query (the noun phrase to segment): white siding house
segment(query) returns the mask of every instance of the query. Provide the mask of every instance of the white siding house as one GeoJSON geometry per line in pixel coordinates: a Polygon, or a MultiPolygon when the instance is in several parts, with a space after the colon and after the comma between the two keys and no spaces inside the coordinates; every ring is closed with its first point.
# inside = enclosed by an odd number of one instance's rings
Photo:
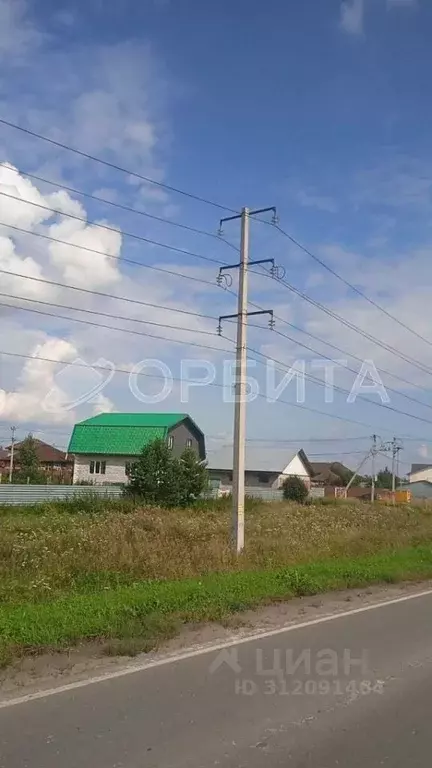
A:
{"type": "MultiPolygon", "coordinates": [[[[310,488],[312,471],[308,460],[303,450],[299,450],[282,469],[254,469],[247,467],[245,471],[245,489],[247,494],[248,489],[256,488],[273,490],[277,490],[281,488],[285,479],[290,476],[296,476],[300,477],[308,488],[310,488]]],[[[230,493],[232,489],[232,468],[209,468],[209,475],[213,484],[219,486],[222,493],[230,493]]]]}
{"type": "Polygon", "coordinates": [[[413,464],[411,468],[411,472],[409,474],[409,482],[412,483],[421,481],[432,482],[432,465],[424,464],[413,464]]]}

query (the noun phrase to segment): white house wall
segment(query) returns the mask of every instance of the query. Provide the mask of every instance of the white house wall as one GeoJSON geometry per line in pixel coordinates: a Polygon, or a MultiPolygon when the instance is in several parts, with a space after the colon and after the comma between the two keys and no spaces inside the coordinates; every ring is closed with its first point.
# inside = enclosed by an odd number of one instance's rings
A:
{"type": "Polygon", "coordinates": [[[409,479],[410,483],[421,481],[427,481],[432,482],[432,467],[429,467],[414,473],[411,473],[409,479]]]}
{"type": "Polygon", "coordinates": [[[279,488],[287,476],[298,476],[304,481],[306,485],[310,486],[310,476],[307,470],[299,456],[295,455],[288,464],[283,471],[279,479],[279,488]]]}
{"type": "Polygon", "coordinates": [[[99,485],[106,483],[113,483],[118,484],[127,482],[128,478],[125,472],[125,466],[126,462],[136,461],[136,457],[119,456],[78,455],[74,457],[74,465],[73,482],[76,483],[84,481],[99,485]],[[90,474],[90,461],[106,461],[106,474],[90,474]]]}

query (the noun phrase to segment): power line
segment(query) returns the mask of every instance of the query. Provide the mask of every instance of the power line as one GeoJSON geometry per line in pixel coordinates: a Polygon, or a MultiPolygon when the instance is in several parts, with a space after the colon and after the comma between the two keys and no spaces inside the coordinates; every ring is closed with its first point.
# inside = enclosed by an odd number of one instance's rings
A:
{"type": "MultiPolygon", "coordinates": [[[[377,344],[406,362],[410,363],[424,372],[432,374],[432,371],[417,361],[400,353],[393,347],[384,343],[360,329],[332,311],[309,297],[291,285],[286,281],[279,278],[274,278],[303,299],[325,312],[332,317],[351,329],[377,344]]],[[[73,214],[63,214],[61,211],[10,195],[8,193],[0,192],[1,195],[48,210],[59,215],[65,215],[76,220],[89,224],[83,217],[78,217],[73,214]]],[[[224,263],[202,255],[180,249],[174,249],[177,251],[184,254],[197,257],[209,261],[220,264],[224,263]]],[[[90,224],[117,233],[118,229],[95,223],[90,224]]],[[[122,233],[126,236],[142,239],[149,243],[149,240],[140,236],[127,233],[122,233]]],[[[49,237],[49,238],[67,245],[75,245],[70,243],[49,237]]],[[[154,241],[150,241],[163,247],[171,247],[154,241]]],[[[112,257],[118,260],[126,260],[118,257],[112,257]]],[[[35,234],[27,230],[27,234],[35,234]]],[[[257,274],[262,274],[252,270],[257,274]]],[[[77,247],[84,248],[82,245],[77,247]]]]}
{"type": "MultiPolygon", "coordinates": [[[[150,325],[211,336],[217,336],[213,332],[176,326],[150,321],[138,320],[131,318],[90,310],[66,306],[64,305],[0,293],[0,295],[20,301],[28,301],[44,305],[113,318],[128,321],[135,321],[150,325]]],[[[70,317],[31,308],[18,306],[0,302],[0,306],[6,307],[20,311],[25,311],[62,320],[76,322],[90,326],[103,328],[120,332],[162,339],[176,343],[188,344],[188,342],[177,339],[171,339],[129,329],[97,323],[80,318],[70,317]]],[[[368,400],[360,394],[358,397],[369,405],[373,405],[426,423],[432,423],[431,421],[383,403],[368,400]]],[[[287,366],[283,362],[248,346],[249,351],[283,367],[281,372],[288,372],[287,366]]],[[[303,373],[307,379],[320,386],[325,386],[324,382],[311,374],[303,373]]],[[[334,389],[344,394],[351,394],[348,390],[334,385],[334,389]]],[[[198,346],[204,348],[216,350],[216,348],[190,342],[190,346],[198,346]]],[[[431,408],[432,407],[406,395],[407,398],[419,404],[431,408]]],[[[282,336],[291,340],[287,335],[277,332],[282,336]]],[[[259,359],[257,363],[264,364],[259,359]]],[[[224,337],[231,343],[231,339],[224,337]]],[[[231,350],[217,350],[228,352],[231,350]]],[[[404,393],[397,393],[405,397],[404,393]]]]}
{"type": "MultiPolygon", "coordinates": [[[[39,233],[33,232],[12,226],[12,229],[17,229],[22,232],[29,235],[42,237],[49,240],[74,247],[76,247],[81,250],[87,250],[122,261],[126,261],[145,268],[154,269],[178,276],[184,277],[188,279],[198,280],[214,287],[214,284],[210,281],[203,281],[189,276],[155,267],[151,265],[145,265],[140,262],[134,262],[130,260],[110,255],[100,251],[71,243],[39,233]]],[[[57,281],[50,281],[42,278],[38,278],[0,269],[0,272],[22,278],[29,279],[43,283],[61,286],[67,288],[105,297],[119,299],[114,295],[68,285],[57,281]]],[[[275,317],[285,324],[296,329],[298,331],[314,338],[320,342],[328,345],[340,352],[349,356],[361,362],[363,362],[359,357],[345,350],[301,329],[276,315],[275,317]]],[[[431,406],[391,387],[386,387],[391,391],[403,397],[426,407],[430,408],[431,406]]],[[[316,354],[322,354],[312,348],[297,340],[295,340],[279,331],[275,330],[276,333],[301,346],[312,351],[316,354]]],[[[385,373],[409,385],[423,389],[414,383],[384,369],[381,369],[382,373],[385,373]]],[[[123,301],[128,301],[133,303],[153,306],[148,303],[123,297],[121,297],[123,301]]],[[[184,310],[171,310],[184,313],[198,315],[198,313],[191,313],[184,310]]],[[[260,308],[256,303],[251,302],[251,305],[260,308]]],[[[357,372],[352,369],[348,368],[350,370],[357,375],[357,372]]],[[[165,307],[169,312],[171,308],[165,307]]],[[[254,324],[253,327],[261,327],[254,324]]],[[[233,292],[228,290],[229,294],[233,292]]],[[[205,317],[205,315],[200,316],[205,317]]]]}
{"type": "Polygon", "coordinates": [[[147,269],[160,273],[189,280],[201,284],[207,285],[214,288],[217,287],[215,282],[214,282],[172,270],[147,264],[121,256],[115,256],[104,251],[73,243],[38,232],[34,232],[4,222],[0,222],[0,226],[4,226],[10,229],[32,236],[37,237],[91,253],[113,259],[121,263],[126,263],[140,268],[147,269]]]}
{"type": "MultiPolygon", "coordinates": [[[[4,125],[60,148],[109,167],[140,179],[144,181],[195,200],[232,213],[237,213],[236,210],[173,186],[142,175],[63,143],[1,118],[0,123],[4,125]]],[[[351,289],[400,325],[426,343],[432,345],[430,341],[426,339],[390,313],[340,275],[328,265],[280,227],[276,225],[277,230],[317,262],[351,289]]]]}
{"type": "MultiPolygon", "coordinates": [[[[215,287],[213,282],[154,266],[145,264],[123,257],[117,257],[102,251],[62,240],[42,233],[33,232],[29,230],[0,222],[0,225],[6,226],[12,229],[31,236],[40,237],[47,240],[93,253],[129,263],[136,266],[180,277],[215,287]]],[[[150,303],[116,296],[98,291],[92,291],[88,289],[80,288],[55,281],[34,277],[0,269],[0,272],[22,278],[63,287],[109,298],[113,298],[147,306],[155,306],[150,303]]],[[[276,319],[299,332],[312,338],[362,363],[361,358],[325,340],[290,323],[280,316],[274,315],[276,319]]],[[[422,386],[389,371],[381,367],[380,371],[410,386],[429,392],[422,386]]],[[[175,311],[180,313],[200,315],[184,310],[175,310],[168,307],[160,307],[170,311],[175,311]]],[[[294,342],[308,349],[313,349],[296,340],[294,342]]],[[[261,306],[253,302],[248,303],[261,310],[261,306]]],[[[393,389],[394,392],[408,398],[408,396],[393,389]]],[[[215,319],[211,316],[199,315],[211,319],[215,319]]],[[[251,327],[261,327],[252,323],[251,327]]],[[[323,355],[316,350],[312,350],[317,354],[323,355]]],[[[233,294],[229,289],[225,289],[228,293],[233,294]]]]}
{"type": "MultiPolygon", "coordinates": [[[[303,404],[291,403],[280,398],[271,404],[281,404],[296,408],[337,420],[346,423],[350,423],[359,426],[373,429],[377,426],[338,415],[325,412],[318,409],[309,407],[303,404]]],[[[87,364],[76,361],[69,362],[64,360],[60,360],[37,355],[31,355],[0,350],[0,355],[4,355],[9,357],[46,362],[52,364],[58,364],[67,367],[71,366],[89,369],[87,364]]],[[[193,379],[188,380],[183,377],[176,377],[172,376],[172,381],[186,382],[192,384],[201,383],[193,379]]],[[[139,372],[138,376],[153,378],[165,381],[165,377],[154,374],[150,374],[139,372]]],[[[111,372],[111,368],[99,365],[92,365],[90,369],[111,372]]],[[[132,370],[116,367],[115,372],[130,375],[132,370]]],[[[223,389],[227,388],[224,383],[212,382],[207,386],[214,386],[223,389]]],[[[256,397],[267,400],[266,394],[258,393],[256,397]]],[[[381,431],[386,432],[394,431],[384,427],[380,427],[381,431]]],[[[171,341],[171,339],[166,340],[171,341]]]]}
{"type": "MultiPolygon", "coordinates": [[[[0,269],[0,273],[6,274],[24,279],[27,279],[45,284],[77,291],[97,296],[122,301],[129,303],[173,312],[206,319],[217,320],[214,316],[204,314],[167,306],[130,298],[84,288],[42,278],[34,277],[0,269]]],[[[47,304],[60,307],[64,305],[57,305],[51,302],[45,302],[37,299],[13,296],[10,294],[0,294],[1,295],[21,300],[32,301],[36,303],[47,304]]],[[[109,314],[109,316],[116,317],[116,319],[126,319],[138,322],[145,322],[131,318],[117,317],[113,315],[109,314]]],[[[91,312],[91,310],[87,310],[75,307],[63,307],[67,309],[73,309],[86,312],[91,312]]],[[[105,314],[98,311],[97,314],[105,314]]]]}
{"type": "Polygon", "coordinates": [[[148,244],[154,245],[184,255],[200,259],[204,261],[224,266],[225,262],[201,254],[186,250],[139,235],[121,230],[115,227],[89,220],[71,213],[62,211],[39,203],[15,196],[3,191],[0,191],[1,196],[48,211],[57,215],[64,216],[73,220],[81,222],[88,226],[95,227],[110,232],[148,244]]]}
{"type": "Polygon", "coordinates": [[[165,183],[156,180],[125,168],[83,151],[33,131],[29,129],[1,118],[0,123],[57,147],[68,151],[75,154],[131,176],[156,186],[184,196],[194,200],[228,212],[237,213],[235,209],[230,208],[216,202],[165,183]]]}
{"type": "Polygon", "coordinates": [[[344,442],[350,440],[357,441],[362,440],[370,440],[370,436],[368,434],[367,436],[353,437],[329,438],[307,438],[303,437],[294,439],[289,439],[257,438],[246,438],[246,442],[263,443],[286,444],[293,444],[313,442],[344,442]]]}
{"type": "MultiPolygon", "coordinates": [[[[424,423],[432,424],[431,420],[409,413],[380,402],[367,400],[364,396],[358,395],[357,399],[360,399],[370,405],[372,405],[386,409],[396,413],[424,423]]],[[[282,372],[288,373],[289,371],[284,363],[261,352],[252,348],[248,347],[246,348],[251,352],[257,354],[272,362],[276,363],[283,366],[282,372]]],[[[306,378],[321,386],[325,386],[325,383],[318,378],[305,372],[301,372],[306,378]]],[[[333,384],[333,388],[341,393],[351,395],[350,391],[333,384]]],[[[262,361],[255,361],[257,362],[262,364],[262,361]]]]}
{"type": "MultiPolygon", "coordinates": [[[[126,316],[112,314],[99,311],[67,306],[60,304],[40,300],[30,299],[23,297],[0,293],[0,296],[22,301],[31,302],[47,306],[70,310],[76,312],[83,312],[89,314],[96,315],[129,322],[133,322],[174,330],[185,331],[214,337],[217,335],[213,332],[180,326],[176,326],[138,318],[133,318],[126,316]]],[[[45,314],[52,317],[62,319],[83,322],[87,322],[73,317],[65,317],[57,314],[47,313],[31,308],[18,306],[13,304],[7,304],[0,301],[0,306],[9,307],[12,309],[35,312],[39,314],[45,314]]],[[[115,329],[122,330],[126,332],[130,329],[115,329]]]]}
{"type": "MultiPolygon", "coordinates": [[[[145,265],[140,262],[136,262],[120,257],[116,257],[94,249],[87,248],[84,246],[78,245],[49,236],[12,226],[11,228],[33,236],[38,236],[61,244],[68,245],[79,248],[81,250],[87,250],[122,261],[126,261],[145,268],[153,269],[189,279],[198,280],[196,278],[155,267],[151,265],[145,265]]],[[[9,271],[0,269],[1,272],[26,279],[30,279],[41,282],[60,286],[93,294],[111,298],[119,298],[112,295],[100,292],[92,291],[85,289],[39,278],[23,275],[9,271]]],[[[343,354],[346,354],[360,362],[364,362],[357,356],[352,354],[320,338],[308,333],[286,321],[278,316],[274,316],[278,319],[293,328],[314,338],[323,343],[327,344],[343,354]]],[[[380,369],[384,373],[402,381],[410,386],[419,386],[414,383],[384,369],[380,369]]],[[[426,407],[430,406],[415,399],[410,396],[395,389],[386,387],[391,391],[426,407]]],[[[286,336],[286,338],[301,346],[312,351],[317,354],[321,354],[316,350],[290,337],[286,336]]],[[[152,305],[141,301],[123,298],[124,301],[130,301],[134,303],[152,306],[152,305]]],[[[200,281],[213,287],[215,285],[210,281],[200,281]]],[[[186,313],[186,310],[174,310],[176,311],[186,313]]],[[[347,369],[356,374],[358,373],[352,369],[347,369]]],[[[280,331],[276,331],[279,335],[284,336],[280,331]]],[[[252,306],[260,306],[251,302],[252,306]]],[[[190,314],[199,314],[197,313],[187,313],[190,314]]],[[[261,326],[253,326],[258,328],[261,326]]]]}
{"type": "Polygon", "coordinates": [[[182,222],[178,222],[170,219],[152,214],[142,209],[139,209],[106,199],[79,189],[74,188],[37,175],[29,172],[21,170],[16,174],[48,184],[69,192],[124,211],[135,214],[197,234],[203,235],[212,238],[225,244],[238,252],[238,248],[220,235],[187,225],[182,222]]]}
{"type": "MultiPolygon", "coordinates": [[[[379,303],[372,299],[342,276],[331,267],[322,259],[315,254],[308,248],[302,244],[291,235],[282,229],[279,225],[275,225],[276,229],[296,246],[318,263],[326,270],[354,292],[380,311],[393,321],[403,328],[411,333],[430,346],[432,346],[432,342],[410,327],[383,307],[379,303]]],[[[268,223],[263,221],[263,223],[268,223]]]]}
{"type": "MultiPolygon", "coordinates": [[[[94,310],[78,307],[73,307],[57,303],[3,293],[0,292],[0,297],[8,298],[20,301],[24,301],[76,312],[82,312],[88,314],[111,318],[116,320],[120,320],[176,330],[192,332],[210,336],[216,336],[214,332],[179,326],[170,325],[166,323],[160,323],[153,321],[121,315],[117,315],[110,313],[106,313],[99,310],[94,310]]],[[[0,302],[1,306],[9,306],[14,309],[21,309],[15,305],[6,305],[0,302]]],[[[159,305],[153,305],[157,307],[159,305]]],[[[194,313],[188,313],[194,315],[194,313]]],[[[200,314],[198,317],[202,317],[200,314]]]]}
{"type": "MultiPolygon", "coordinates": [[[[285,325],[315,340],[328,346],[338,352],[360,362],[362,364],[364,361],[356,355],[334,344],[291,323],[280,316],[274,314],[274,318],[285,325]]],[[[426,392],[430,395],[430,390],[416,383],[402,377],[381,367],[380,368],[381,373],[385,374],[410,386],[426,392]]],[[[295,343],[306,348],[302,343],[295,339],[295,343]]],[[[316,351],[315,353],[323,357],[321,352],[316,351]]],[[[258,305],[253,305],[258,308],[258,305]]],[[[398,390],[393,390],[399,393],[398,390]]]]}
{"type": "MultiPolygon", "coordinates": [[[[391,387],[387,385],[386,389],[389,391],[394,393],[399,396],[403,397],[416,404],[423,406],[432,410],[432,406],[405,393],[391,387]]],[[[317,350],[298,341],[276,329],[273,331],[278,335],[306,349],[315,353],[316,354],[320,354],[317,350]]],[[[353,373],[357,376],[358,372],[354,369],[347,366],[346,370],[353,373]]]]}
{"type": "Polygon", "coordinates": [[[266,269],[262,272],[253,271],[256,274],[264,274],[284,286],[289,290],[297,295],[308,303],[314,306],[322,311],[326,314],[345,326],[394,355],[414,366],[423,372],[432,375],[432,369],[428,368],[418,361],[404,355],[391,346],[364,331],[357,326],[331,310],[327,307],[296,288],[285,280],[271,275],[266,269]]]}
{"type": "MultiPolygon", "coordinates": [[[[0,306],[3,306],[21,311],[31,312],[37,314],[74,322],[115,331],[122,332],[133,335],[143,336],[160,340],[164,340],[169,342],[206,349],[214,351],[230,353],[232,350],[222,349],[209,345],[205,345],[194,342],[166,337],[135,330],[106,325],[79,318],[62,316],[55,313],[51,313],[27,307],[21,307],[0,302],[0,306]]],[[[205,331],[196,331],[192,329],[185,328],[156,323],[148,323],[151,324],[175,330],[187,331],[195,333],[201,333],[212,336],[217,337],[217,333],[212,333],[205,331]]]]}

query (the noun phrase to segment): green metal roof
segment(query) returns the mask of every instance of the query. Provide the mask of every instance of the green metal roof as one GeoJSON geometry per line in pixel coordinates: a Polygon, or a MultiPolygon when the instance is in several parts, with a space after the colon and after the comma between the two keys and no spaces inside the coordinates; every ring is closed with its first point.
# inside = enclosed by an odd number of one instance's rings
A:
{"type": "Polygon", "coordinates": [[[79,423],[75,426],[90,425],[117,426],[150,427],[158,427],[169,428],[186,418],[188,414],[182,413],[143,413],[102,413],[79,423]]]}
{"type": "Polygon", "coordinates": [[[157,439],[164,439],[167,435],[168,430],[187,417],[187,414],[159,413],[132,413],[126,414],[114,413],[112,414],[101,414],[75,425],[68,449],[69,453],[116,455],[139,455],[143,447],[157,439]]]}

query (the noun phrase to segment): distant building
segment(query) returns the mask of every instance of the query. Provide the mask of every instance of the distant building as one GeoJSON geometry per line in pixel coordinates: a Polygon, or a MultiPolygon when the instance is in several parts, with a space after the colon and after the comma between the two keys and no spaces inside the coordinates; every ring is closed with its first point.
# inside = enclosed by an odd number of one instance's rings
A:
{"type": "Polygon", "coordinates": [[[312,469],[312,485],[333,486],[338,486],[345,485],[344,478],[351,476],[352,471],[340,462],[311,462],[310,465],[312,469]]]}
{"type": "Polygon", "coordinates": [[[432,464],[419,463],[415,463],[411,465],[411,470],[408,474],[410,484],[415,482],[422,481],[432,482],[432,464]]]}
{"type": "Polygon", "coordinates": [[[178,456],[187,448],[193,449],[202,460],[206,458],[204,434],[187,413],[105,413],[86,420],[75,425],[67,453],[74,458],[73,483],[90,482],[96,484],[127,483],[131,466],[138,458],[144,446],[158,439],[166,440],[174,456],[178,456]]]}
{"type": "MultiPolygon", "coordinates": [[[[281,488],[285,479],[290,476],[296,476],[300,477],[308,488],[310,487],[312,474],[313,474],[311,465],[304,451],[301,449],[291,457],[285,466],[273,469],[269,468],[256,469],[247,467],[245,471],[245,489],[247,494],[247,488],[259,488],[263,489],[276,490],[281,488]]],[[[233,475],[232,468],[214,468],[212,467],[208,469],[212,485],[220,488],[221,492],[229,493],[232,489],[233,475]]]]}
{"type": "Polygon", "coordinates": [[[4,475],[9,473],[10,456],[8,451],[0,447],[0,481],[4,475]]]}
{"type": "Polygon", "coordinates": [[[412,498],[421,499],[432,499],[432,482],[427,480],[410,480],[410,483],[404,483],[398,486],[398,490],[408,490],[411,492],[412,498]]]}
{"type": "MultiPolygon", "coordinates": [[[[35,447],[37,458],[41,468],[46,474],[48,480],[63,481],[67,480],[70,482],[72,477],[73,465],[72,461],[68,459],[65,452],[47,443],[36,438],[32,438],[35,447]]],[[[19,471],[20,467],[20,451],[21,441],[15,443],[14,450],[14,471],[19,471]]],[[[8,468],[10,460],[11,445],[6,448],[8,468]]],[[[1,452],[0,454],[0,462],[1,460],[1,452]]]]}

